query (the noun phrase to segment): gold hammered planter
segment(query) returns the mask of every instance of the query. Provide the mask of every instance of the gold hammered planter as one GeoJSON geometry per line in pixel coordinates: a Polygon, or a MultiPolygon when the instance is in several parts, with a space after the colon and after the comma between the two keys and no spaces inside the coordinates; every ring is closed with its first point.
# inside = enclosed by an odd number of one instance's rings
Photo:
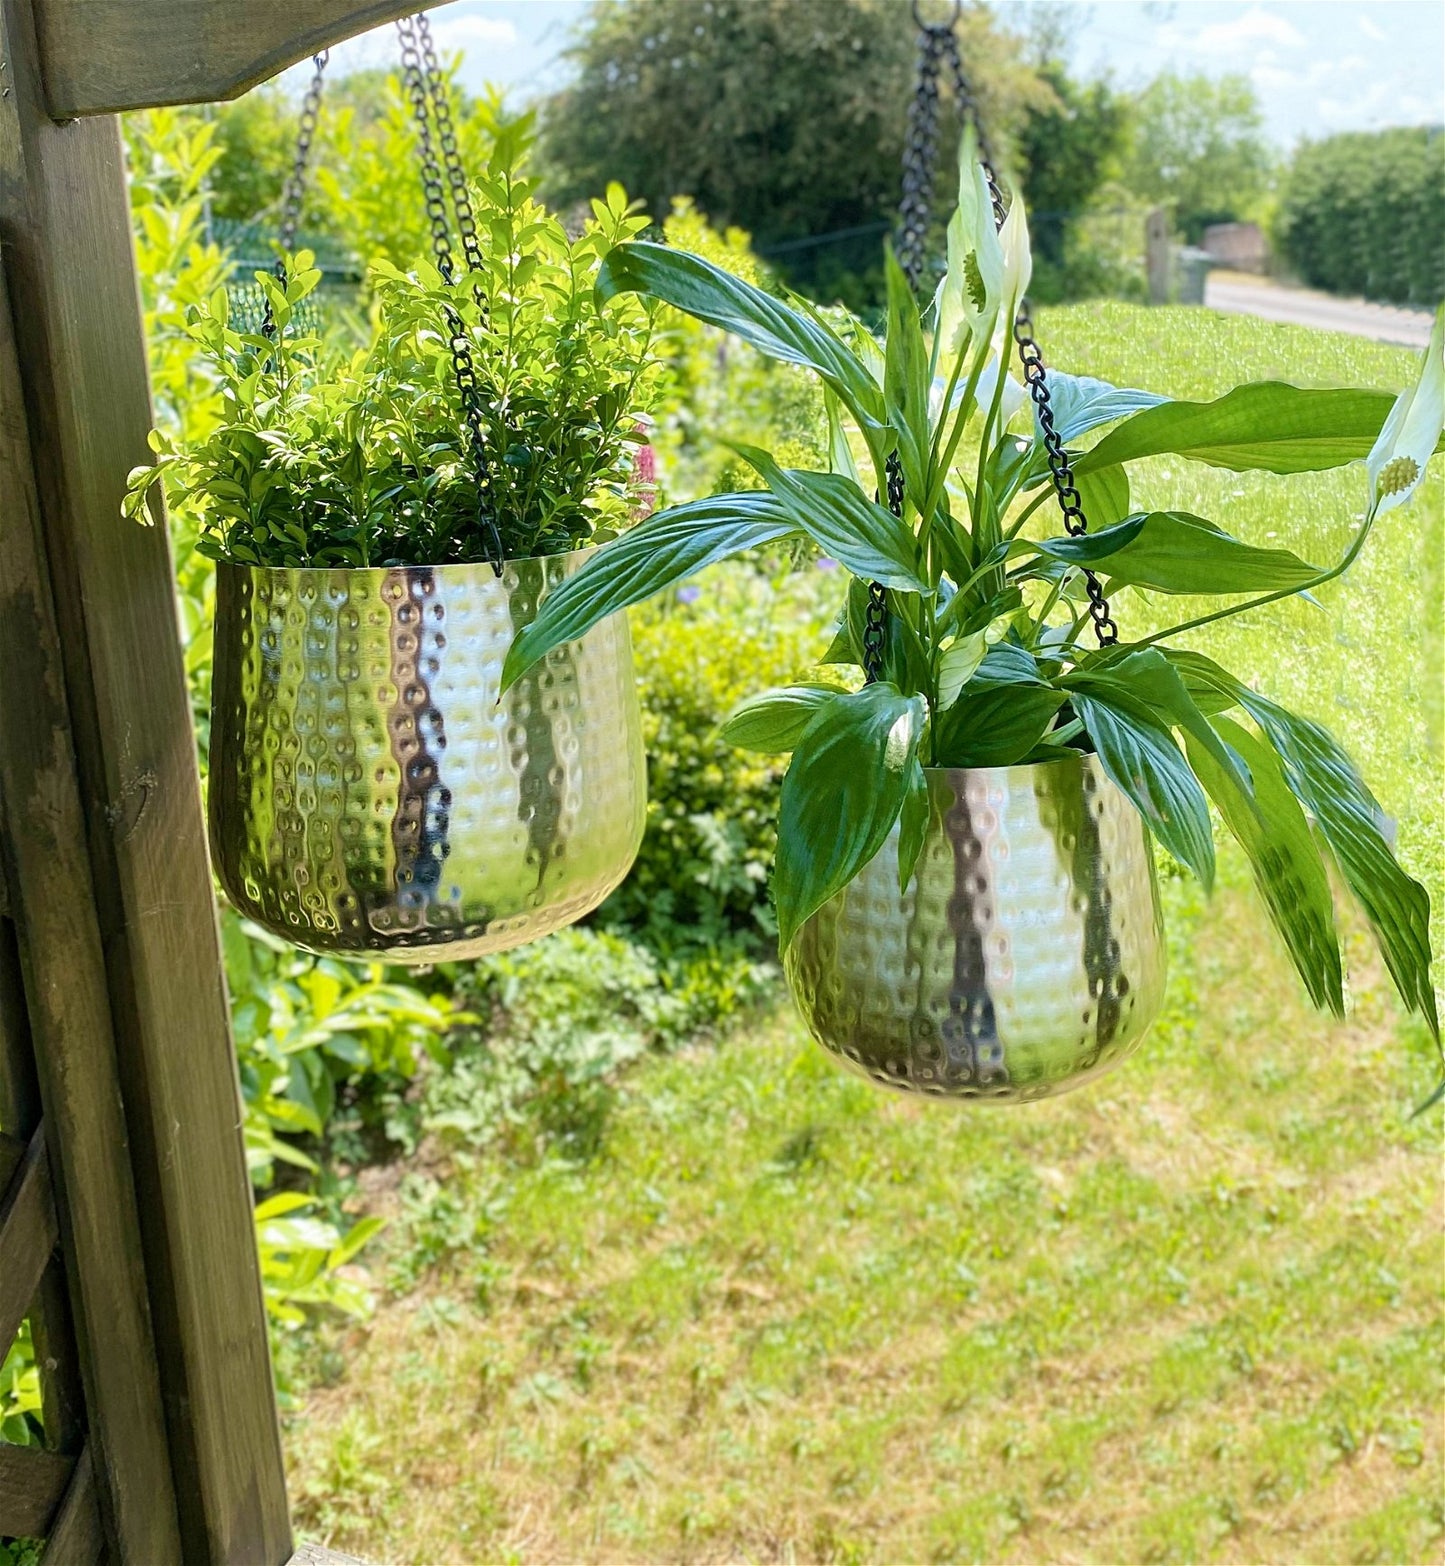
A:
{"type": "Polygon", "coordinates": [[[1135,1050],[1158,1012],[1165,990],[1166,954],[1151,843],[1139,814],[1091,756],[1037,765],[997,768],[927,770],[932,816],[916,874],[904,894],[898,888],[898,829],[857,877],[802,926],[783,961],[790,986],[812,1035],[852,1070],[886,1086],[934,1096],[997,1102],[1027,1100],[1067,1091],[1114,1066],[1135,1050]]]}
{"type": "Polygon", "coordinates": [[[628,626],[621,614],[547,656],[498,703],[502,662],[515,633],[532,620],[546,591],[579,568],[591,551],[509,562],[499,579],[488,564],[366,569],[288,569],[219,563],[209,794],[210,836],[217,873],[237,910],[309,951],[414,963],[469,958],[514,947],[582,918],[619,885],[636,856],[645,823],[646,777],[628,626]]]}

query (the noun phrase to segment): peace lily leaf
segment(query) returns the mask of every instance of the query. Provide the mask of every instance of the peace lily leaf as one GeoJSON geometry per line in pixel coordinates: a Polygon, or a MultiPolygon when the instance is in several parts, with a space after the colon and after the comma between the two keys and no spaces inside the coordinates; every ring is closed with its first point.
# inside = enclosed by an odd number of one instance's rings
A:
{"type": "Polygon", "coordinates": [[[1344,1011],[1341,963],[1329,881],[1306,818],[1287,783],[1275,752],[1238,724],[1220,715],[1213,720],[1214,730],[1248,768],[1254,800],[1243,798],[1233,777],[1220,767],[1208,748],[1186,732],[1185,746],[1191,765],[1249,859],[1272,920],[1284,940],[1312,1002],[1342,1016],[1344,1011]]]}
{"type": "Polygon", "coordinates": [[[1423,476],[1428,459],[1437,448],[1445,421],[1445,304],[1438,309],[1417,382],[1398,396],[1366,461],[1370,484],[1370,511],[1377,516],[1409,500],[1423,476]]]}
{"type": "Polygon", "coordinates": [[[1074,710],[1082,720],[1107,775],[1131,799],[1160,843],[1209,889],[1214,879],[1214,853],[1207,798],[1176,743],[1169,726],[1142,702],[1120,692],[1093,688],[1087,693],[1078,690],[1070,696],[1074,710]]]}
{"type": "Polygon", "coordinates": [[[1399,866],[1383,833],[1384,814],[1343,750],[1326,730],[1262,697],[1204,655],[1178,649],[1167,656],[1191,686],[1209,686],[1245,709],[1278,753],[1290,788],[1326,841],[1347,884],[1364,909],[1398,991],[1408,1009],[1422,1014],[1439,1042],[1439,1022],[1431,976],[1430,907],[1428,893],[1399,866]]]}
{"type": "Polygon", "coordinates": [[[1006,685],[1041,685],[1045,683],[1034,655],[1018,643],[1004,641],[991,646],[987,652],[971,682],[974,690],[1006,685]]]}
{"type": "Polygon", "coordinates": [[[792,751],[813,719],[824,706],[844,692],[840,687],[817,684],[805,684],[767,690],[738,704],[719,729],[719,736],[731,745],[765,754],[782,754],[792,751]]]}
{"type": "Polygon", "coordinates": [[[1075,475],[1075,484],[1080,496],[1080,504],[1091,531],[1098,531],[1120,522],[1130,514],[1130,486],[1127,470],[1121,465],[1111,465],[1086,474],[1075,475]]]}
{"type": "Polygon", "coordinates": [[[829,430],[829,464],[831,472],[852,481],[861,490],[863,485],[842,419],[839,399],[831,387],[824,386],[824,400],[829,430]]]}
{"type": "Polygon", "coordinates": [[[599,549],[578,572],[557,586],[544,601],[536,619],[515,638],[503,666],[501,690],[504,694],[529,667],[558,645],[578,639],[608,615],[643,600],[721,559],[797,533],[797,524],[775,496],[765,490],[713,496],[659,512],[599,549]]]}
{"type": "Polygon", "coordinates": [[[857,357],[827,328],[757,288],[684,251],[637,240],[610,251],[599,272],[596,286],[599,298],[606,301],[624,292],[637,292],[661,300],[706,323],[739,336],[769,356],[816,371],[834,389],[860,421],[880,426],[886,422],[879,387],[857,357]]]}
{"type": "Polygon", "coordinates": [[[938,766],[1007,766],[1017,764],[1036,747],[1066,699],[1066,693],[1044,686],[1009,685],[975,689],[968,686],[948,710],[935,717],[934,752],[938,766]]]}
{"type": "Polygon", "coordinates": [[[1297,589],[1319,578],[1322,569],[1304,561],[1289,550],[1257,547],[1231,537],[1206,520],[1181,512],[1155,512],[1131,516],[1116,525],[1076,537],[1051,538],[1038,544],[1042,552],[1053,558],[1106,571],[1115,582],[1175,594],[1232,594],[1297,589]]]}
{"type": "Polygon", "coordinates": [[[887,327],[884,388],[886,411],[895,434],[907,492],[920,510],[926,505],[931,431],[929,413],[929,360],[914,294],[890,246],[885,253],[887,292],[887,327]]]}
{"type": "Polygon", "coordinates": [[[938,701],[940,709],[945,710],[952,706],[965,685],[975,674],[989,648],[983,630],[958,638],[940,655],[938,667],[938,701]]]}
{"type": "Polygon", "coordinates": [[[1235,471],[1258,469],[1282,474],[1324,470],[1367,457],[1394,401],[1387,393],[1350,389],[1305,390],[1278,381],[1243,384],[1213,402],[1169,401],[1128,418],[1072,463],[1076,473],[1087,473],[1112,464],[1168,453],[1235,471]]]}
{"type": "Polygon", "coordinates": [[[907,695],[881,681],[833,700],[821,709],[799,740],[782,787],[774,890],[778,916],[780,946],[786,951],[801,924],[845,885],[876,855],[897,821],[914,776],[912,766],[927,711],[921,697],[907,695]]]}
{"type": "Polygon", "coordinates": [[[1231,779],[1244,801],[1252,808],[1254,800],[1249,777],[1237,758],[1219,738],[1193,700],[1179,673],[1158,649],[1150,648],[1131,651],[1107,651],[1092,656],[1060,681],[1069,691],[1087,690],[1097,695],[1116,694],[1122,698],[1146,704],[1162,722],[1192,735],[1198,745],[1210,753],[1218,767],[1231,779]]]}
{"type": "Polygon", "coordinates": [[[1049,368],[1050,404],[1058,434],[1066,445],[1071,445],[1082,435],[1098,426],[1168,402],[1166,398],[1147,391],[1115,387],[1109,383],[1092,377],[1072,375],[1049,368]]]}
{"type": "Polygon", "coordinates": [[[733,442],[732,447],[762,477],[781,506],[788,512],[798,530],[807,533],[828,555],[840,561],[854,576],[905,591],[926,594],[931,591],[919,574],[917,545],[911,530],[889,510],[868,499],[854,483],[835,474],[780,468],[768,453],[748,445],[733,442]]]}
{"type": "Polygon", "coordinates": [[[900,813],[899,825],[898,863],[900,892],[905,891],[911,880],[924,844],[931,818],[931,805],[927,779],[921,764],[915,756],[910,765],[906,792],[900,813]]]}

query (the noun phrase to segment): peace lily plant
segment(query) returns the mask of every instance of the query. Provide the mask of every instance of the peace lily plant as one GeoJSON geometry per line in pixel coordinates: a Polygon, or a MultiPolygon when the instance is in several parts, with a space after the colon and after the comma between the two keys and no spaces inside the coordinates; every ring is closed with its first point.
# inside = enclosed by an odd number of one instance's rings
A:
{"type": "Polygon", "coordinates": [[[1014,433],[1024,390],[1005,373],[1014,318],[1030,277],[1028,233],[1019,200],[996,232],[985,174],[966,139],[958,204],[947,229],[947,275],[922,309],[891,255],[885,344],[855,321],[836,325],[802,299],[790,306],[689,254],[638,241],[613,249],[599,272],[600,297],[641,294],[693,315],[822,378],[831,425],[831,472],[781,469],[764,450],[737,447],[766,488],[709,497],[662,511],[615,540],[554,594],[510,648],[503,685],[600,620],[724,558],[784,539],[807,538],[852,574],[841,624],[824,663],[863,668],[869,583],[888,589],[879,677],[764,691],[735,710],[724,732],[742,747],[793,756],[783,786],[774,891],[782,946],[875,856],[897,826],[900,887],[912,879],[930,814],[925,768],[1009,767],[1093,752],[1165,850],[1209,887],[1215,870],[1209,801],[1247,853],[1260,890],[1313,1002],[1343,1013],[1342,968],[1327,867],[1331,860],[1364,909],[1404,1004],[1439,1032],[1429,968],[1428,895],[1395,861],[1378,804],[1337,742],[1320,725],[1290,713],[1201,653],[1170,645],[1181,633],[1322,585],[1351,566],[1379,518],[1411,496],[1442,433],[1445,317],[1438,319],[1418,382],[1398,398],[1363,390],[1304,390],[1277,381],[1242,385],[1211,403],[1181,401],[1051,372],[1052,409],[1092,526],[1086,536],[1059,535],[1042,435],[1014,433]],[[1366,459],[1369,507],[1346,552],[1329,567],[1234,537],[1214,522],[1181,512],[1130,509],[1129,464],[1166,453],[1230,470],[1298,474],[1366,459]],[[1093,645],[1087,572],[1105,585],[1235,600],[1139,640],[1093,645]],[[901,516],[886,507],[890,458],[901,473],[901,516]],[[866,474],[855,463],[850,430],[866,455],[866,474]]]}

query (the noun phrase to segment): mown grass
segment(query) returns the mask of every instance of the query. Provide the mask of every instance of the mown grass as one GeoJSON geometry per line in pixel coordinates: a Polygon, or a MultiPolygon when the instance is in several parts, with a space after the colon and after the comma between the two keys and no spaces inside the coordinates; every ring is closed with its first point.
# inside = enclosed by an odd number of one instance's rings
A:
{"type": "MultiPolygon", "coordinates": [[[[1442,1559],[1443,1505],[1440,1114],[1407,1118],[1433,1079],[1433,1048],[1418,1024],[1401,1023],[1358,917],[1346,912],[1352,1013],[1342,1024],[1309,1013],[1232,852],[1212,903],[1178,877],[1165,880],[1173,973],[1166,1013],[1132,1064],[1074,1097],[1010,1112],[914,1104],[839,1075],[805,1039],[786,1004],[732,1038],[633,1070],[598,1157],[583,1166],[479,1156],[432,1169],[438,1183],[416,1186],[373,1265],[378,1280],[415,1277],[419,1255],[444,1257],[331,1353],[332,1386],[314,1391],[288,1432],[296,1513],[306,1530],[384,1562],[700,1560],[1413,1562],[1442,1559]]],[[[1441,906],[1444,832],[1438,731],[1441,481],[1435,473],[1411,509],[1388,517],[1356,575],[1317,608],[1292,604],[1200,640],[1239,673],[1330,724],[1353,749],[1400,828],[1402,854],[1441,906]]],[[[1209,396],[1246,377],[1398,387],[1414,368],[1403,351],[1235,318],[1104,305],[1049,312],[1041,335],[1060,366],[1181,395],[1209,396]]],[[[1362,470],[1281,482],[1158,462],[1135,493],[1328,559],[1363,506],[1362,470]]],[[[1180,606],[1121,602],[1129,628],[1180,606]]]]}

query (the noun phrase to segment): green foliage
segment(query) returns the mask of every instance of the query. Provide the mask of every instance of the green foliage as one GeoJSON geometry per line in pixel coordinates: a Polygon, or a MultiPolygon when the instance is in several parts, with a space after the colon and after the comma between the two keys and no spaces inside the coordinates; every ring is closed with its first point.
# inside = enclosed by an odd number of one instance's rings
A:
{"type": "Polygon", "coordinates": [[[1435,305],[1445,296],[1445,140],[1437,126],[1345,133],[1299,147],[1284,178],[1276,231],[1285,253],[1307,283],[1329,290],[1402,304],[1435,305]]]}
{"type": "MultiPolygon", "coordinates": [[[[693,0],[614,0],[591,9],[571,53],[575,77],[545,104],[543,145],[549,190],[565,205],[618,178],[659,213],[677,196],[689,196],[716,221],[751,230],[761,248],[866,228],[859,252],[851,243],[794,245],[778,255],[791,283],[835,294],[848,288],[848,271],[876,271],[881,238],[893,220],[915,54],[913,32],[897,0],[711,0],[704,14],[693,0]]],[[[959,39],[987,122],[1004,139],[1015,129],[1023,104],[1051,96],[1020,58],[1018,41],[998,28],[986,8],[970,6],[962,14],[959,39]]]]}
{"type": "Polygon", "coordinates": [[[1295,938],[1272,868],[1283,863],[1297,884],[1317,884],[1321,846],[1297,830],[1300,805],[1308,810],[1371,920],[1403,1000],[1439,1033],[1429,981],[1428,898],[1395,864],[1379,811],[1327,734],[1311,735],[1307,765],[1289,715],[1276,720],[1230,675],[1190,688],[1154,643],[1324,584],[1354,564],[1377,517],[1416,488],[1445,421],[1445,308],[1415,384],[1394,400],[1363,390],[1306,391],[1272,380],[1244,386],[1208,403],[1175,402],[1094,382],[1060,381],[1059,420],[1069,441],[1134,411],[1071,465],[1125,505],[1127,464],[1165,453],[1240,472],[1307,473],[1366,458],[1371,490],[1366,520],[1335,565],[1312,570],[1290,552],[1253,546],[1196,517],[1139,512],[1087,540],[1032,538],[1021,530],[1050,494],[1045,440],[1010,434],[1008,423],[1023,401],[996,358],[1030,274],[1021,200],[996,231],[986,182],[965,138],[959,205],[948,227],[949,268],[925,325],[891,257],[887,332],[878,379],[878,348],[857,325],[839,330],[805,304],[796,310],[696,257],[640,242],[607,258],[600,284],[610,295],[634,289],[743,337],[762,352],[813,369],[854,422],[873,464],[872,485],[862,483],[850,449],[832,442],[840,473],[784,470],[759,450],[738,448],[769,488],[664,510],[600,553],[554,594],[508,653],[504,687],[555,645],[584,633],[600,616],[674,586],[702,564],[785,536],[812,539],[855,574],[829,662],[865,666],[864,605],[870,580],[890,589],[875,684],[816,703],[812,686],[772,705],[776,731],[760,736],[770,754],[794,742],[784,787],[774,887],[782,943],[870,860],[898,824],[906,876],[917,853],[923,766],[1014,765],[1092,750],[1162,845],[1209,886],[1215,863],[1207,788],[1242,834],[1264,876],[1264,891],[1312,995],[1337,996],[1338,944],[1295,938]],[[1087,646],[1091,591],[1118,559],[1121,582],[1244,599],[1126,644],[1087,646]],[[1270,788],[1257,790],[1224,738],[1236,706],[1256,724],[1294,798],[1276,810],[1270,788]],[[867,497],[897,491],[898,517],[867,497]],[[1199,777],[1178,737],[1207,757],[1199,777]],[[815,705],[799,733],[796,708],[815,705]]]}
{"type": "Polygon", "coordinates": [[[1052,90],[1055,102],[1029,104],[1017,142],[1021,191],[1032,215],[1036,266],[1064,267],[1078,216],[1086,211],[1104,182],[1118,173],[1118,158],[1125,144],[1129,106],[1106,80],[1077,83],[1057,59],[1044,62],[1039,74],[1052,90]]]}
{"type": "Polygon", "coordinates": [[[481,268],[447,281],[426,261],[408,275],[381,259],[372,268],[377,296],[375,343],[348,356],[297,325],[296,311],[320,279],[306,251],[295,258],[285,283],[258,273],[277,322],[276,340],[232,328],[223,288],[190,313],[189,333],[222,400],[219,421],[199,440],[153,435],[158,462],[132,474],[127,510],[141,516],[152,485],[164,481],[169,500],[199,518],[201,553],[257,565],[437,564],[487,559],[493,521],[509,558],[561,552],[617,530],[631,514],[629,486],[640,421],[660,391],[648,308],[629,300],[603,313],[592,285],[602,256],[645,226],[614,184],[575,238],[533,200],[534,183],[523,173],[531,126],[525,118],[496,126],[490,161],[476,188],[477,221],[485,238],[481,268]],[[488,479],[479,495],[449,347],[454,329],[468,339],[479,386],[488,479]]]}
{"type": "MultiPolygon", "coordinates": [[[[739,440],[761,445],[792,466],[819,466],[826,458],[824,401],[816,380],[796,366],[772,359],[747,344],[678,310],[665,310],[659,313],[657,344],[669,372],[669,389],[651,434],[663,490],[671,500],[685,500],[747,487],[756,481],[731,446],[739,440]]],[[[749,234],[735,227],[717,233],[688,198],[679,198],[663,226],[667,244],[701,257],[756,286],[773,289],[772,277],[751,251],[749,234]]]]}
{"type": "Polygon", "coordinates": [[[836,591],[836,574],[758,568],[761,562],[725,565],[704,575],[694,587],[665,595],[632,614],[649,776],[647,831],[632,873],[602,909],[603,921],[642,940],[673,963],[720,954],[724,973],[730,952],[758,958],[771,950],[776,929],[766,891],[775,849],[778,794],[785,763],[735,750],[718,731],[737,701],[759,684],[783,683],[807,663],[836,591]]]}
{"type": "Polygon", "coordinates": [[[1153,202],[1169,205],[1185,238],[1196,243],[1207,223],[1253,217],[1268,192],[1273,162],[1263,132],[1263,118],[1253,86],[1245,75],[1182,76],[1169,72],[1160,75],[1136,98],[1124,176],[1127,187],[1153,202]]]}

